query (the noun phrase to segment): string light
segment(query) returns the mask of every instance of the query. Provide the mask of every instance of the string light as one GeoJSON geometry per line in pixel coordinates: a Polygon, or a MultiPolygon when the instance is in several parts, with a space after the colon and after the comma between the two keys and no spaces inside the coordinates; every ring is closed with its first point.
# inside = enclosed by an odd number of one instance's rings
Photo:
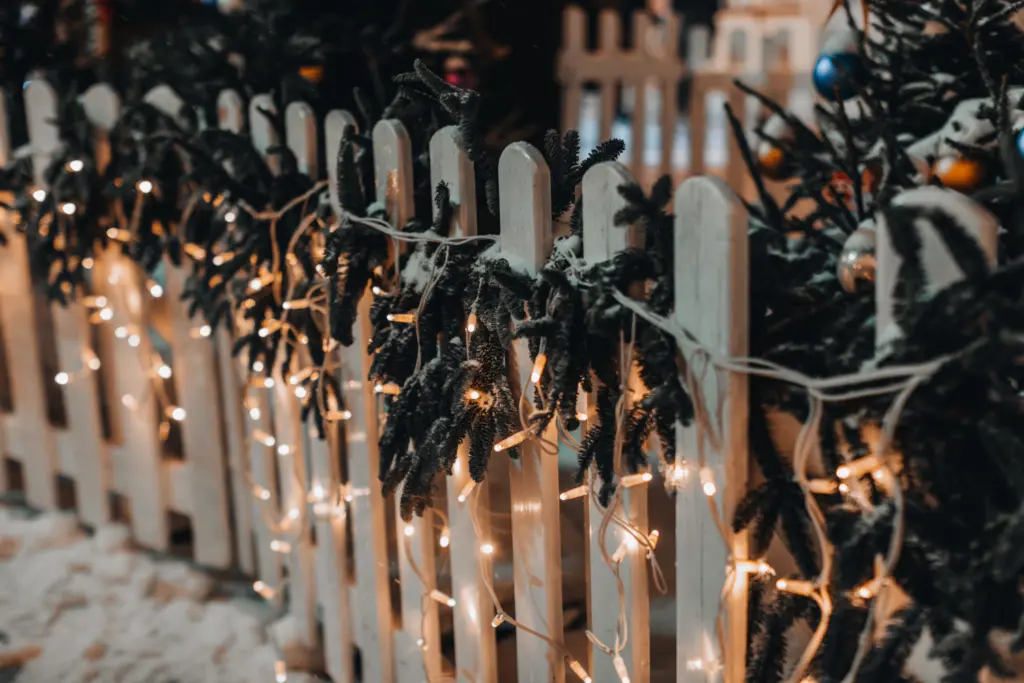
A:
{"type": "Polygon", "coordinates": [[[808,581],[780,578],[776,583],[776,590],[806,597],[812,596],[815,592],[814,584],[808,581]]]}
{"type": "Polygon", "coordinates": [[[253,433],[253,439],[267,447],[272,447],[275,445],[276,441],[273,436],[262,430],[256,429],[253,433]]]}
{"type": "Polygon", "coordinates": [[[415,533],[415,527],[411,524],[406,524],[404,527],[404,535],[407,537],[412,537],[415,533]]]}
{"type": "Polygon", "coordinates": [[[495,552],[495,548],[493,544],[489,543],[484,543],[480,545],[480,550],[484,555],[489,556],[495,552]]]}
{"type": "Polygon", "coordinates": [[[207,251],[205,249],[194,243],[186,243],[183,248],[184,252],[189,256],[195,260],[205,260],[207,251]]]}
{"type": "Polygon", "coordinates": [[[264,364],[261,360],[257,360],[252,363],[252,367],[253,371],[258,372],[263,372],[265,368],[264,364]]]}
{"type": "Polygon", "coordinates": [[[390,322],[410,324],[415,322],[415,314],[407,313],[400,313],[396,314],[388,314],[386,319],[390,322]]]}
{"type": "Polygon", "coordinates": [[[331,422],[336,421],[346,421],[351,419],[352,414],[349,410],[338,411],[328,411],[326,415],[326,419],[331,422]]]}
{"type": "Polygon", "coordinates": [[[653,479],[653,475],[649,472],[645,472],[643,473],[632,474],[621,478],[620,482],[623,487],[631,487],[649,482],[653,479]]]}
{"type": "Polygon", "coordinates": [[[90,370],[95,371],[99,370],[102,364],[100,359],[93,353],[87,362],[87,366],[90,370]]]}
{"type": "Polygon", "coordinates": [[[179,422],[184,420],[187,416],[185,409],[179,406],[169,406],[165,411],[165,413],[169,418],[179,422]]]}
{"type": "Polygon", "coordinates": [[[613,666],[622,683],[630,683],[630,679],[628,673],[625,663],[620,654],[616,654],[613,659],[613,666]]]}
{"type": "Polygon", "coordinates": [[[113,317],[113,310],[107,307],[104,307],[99,312],[99,318],[104,321],[110,321],[113,317]]]}
{"type": "Polygon", "coordinates": [[[94,264],[94,258],[90,257],[83,258],[81,263],[83,267],[87,270],[91,269],[94,264]]]}
{"type": "Polygon", "coordinates": [[[584,683],[592,683],[592,679],[580,662],[574,659],[569,659],[569,667],[578,678],[584,683]]]}
{"type": "Polygon", "coordinates": [[[460,492],[457,498],[458,502],[461,503],[465,502],[468,498],[474,487],[476,486],[477,482],[471,479],[465,484],[463,488],[460,492]]]}
{"type": "Polygon", "coordinates": [[[825,495],[835,493],[838,488],[837,484],[835,481],[828,479],[815,479],[807,481],[808,490],[812,493],[825,495]]]}
{"type": "Polygon", "coordinates": [[[84,162],[79,159],[73,159],[67,163],[67,168],[70,172],[74,173],[78,173],[84,169],[84,162]]]}
{"type": "Polygon", "coordinates": [[[270,548],[273,552],[277,552],[282,554],[286,554],[291,551],[291,547],[288,542],[275,539],[270,542],[270,548]]]}
{"type": "Polygon", "coordinates": [[[449,607],[456,607],[456,600],[450,596],[436,589],[432,589],[429,595],[432,599],[441,604],[447,605],[449,607]]]}
{"type": "Polygon", "coordinates": [[[450,543],[450,534],[449,530],[446,526],[442,531],[439,540],[439,545],[441,548],[445,548],[449,547],[450,543]]]}
{"type": "Polygon", "coordinates": [[[396,383],[390,382],[389,383],[383,384],[378,383],[374,389],[376,394],[395,395],[399,395],[402,389],[396,383]]]}
{"type": "Polygon", "coordinates": [[[233,210],[228,210],[224,215],[225,222],[230,223],[234,223],[237,219],[237,213],[233,210]]]}
{"type": "Polygon", "coordinates": [[[291,452],[291,447],[286,444],[282,444],[277,447],[277,454],[280,456],[288,456],[291,452]]]}
{"type": "Polygon", "coordinates": [[[763,559],[754,561],[750,560],[740,560],[735,562],[735,567],[738,572],[748,574],[769,575],[775,573],[773,568],[763,559]]]}
{"type": "Polygon", "coordinates": [[[539,353],[535,361],[530,377],[531,382],[535,383],[539,383],[546,364],[547,359],[545,353],[539,353]]]}
{"type": "Polygon", "coordinates": [[[59,385],[66,385],[70,382],[70,377],[68,373],[64,372],[60,372],[55,375],[54,381],[59,385]]]}
{"type": "Polygon", "coordinates": [[[119,339],[123,339],[127,338],[128,334],[129,334],[127,326],[118,326],[114,331],[115,337],[119,339]]]}
{"type": "Polygon", "coordinates": [[[276,683],[286,683],[287,679],[287,674],[285,662],[282,660],[276,660],[274,666],[276,683]]]}
{"type": "Polygon", "coordinates": [[[276,591],[271,586],[260,580],[258,580],[253,583],[253,590],[262,597],[267,600],[271,600],[276,596],[276,591]]]}
{"type": "Polygon", "coordinates": [[[149,280],[147,283],[148,290],[150,294],[154,298],[161,298],[164,291],[162,286],[153,280],[149,280]]]}
{"type": "Polygon", "coordinates": [[[705,467],[700,470],[700,479],[702,486],[702,490],[705,495],[709,497],[713,496],[717,493],[717,488],[714,482],[713,473],[710,468],[705,467]]]}
{"type": "Polygon", "coordinates": [[[137,334],[130,334],[127,340],[129,346],[134,348],[139,346],[141,342],[141,337],[137,334]]]}
{"type": "Polygon", "coordinates": [[[121,398],[122,404],[127,408],[134,411],[137,407],[137,402],[133,395],[128,394],[124,394],[121,398]]]}
{"type": "Polygon", "coordinates": [[[660,538],[660,532],[655,529],[650,532],[647,537],[649,546],[652,552],[656,547],[660,538]]]}
{"type": "Polygon", "coordinates": [[[148,180],[144,179],[139,181],[136,185],[138,191],[144,194],[148,194],[152,192],[154,188],[153,183],[148,180]]]}
{"type": "Polygon", "coordinates": [[[588,485],[582,485],[561,493],[559,497],[561,501],[570,500],[586,496],[589,490],[588,485]]]}
{"type": "Polygon", "coordinates": [[[583,412],[577,412],[576,415],[576,419],[580,422],[586,422],[588,421],[588,417],[587,413],[583,412]]]}
{"type": "Polygon", "coordinates": [[[836,477],[843,480],[851,478],[858,478],[865,475],[879,467],[880,463],[875,456],[867,456],[841,466],[836,470],[836,477]]]}
{"type": "Polygon", "coordinates": [[[524,431],[520,431],[495,444],[493,448],[496,453],[513,447],[521,443],[526,439],[528,432],[524,431]]]}
{"type": "Polygon", "coordinates": [[[66,202],[61,205],[61,212],[66,215],[70,216],[75,214],[77,210],[77,206],[71,202],[66,202]]]}
{"type": "Polygon", "coordinates": [[[33,191],[32,196],[37,202],[42,202],[46,199],[47,195],[46,191],[41,189],[37,189],[33,191]]]}
{"type": "Polygon", "coordinates": [[[164,364],[159,366],[157,370],[157,374],[163,379],[170,379],[172,376],[172,368],[168,365],[164,364]]]}
{"type": "Polygon", "coordinates": [[[285,310],[292,310],[305,309],[309,307],[309,301],[306,299],[296,299],[283,302],[282,307],[285,310]]]}
{"type": "Polygon", "coordinates": [[[107,298],[104,296],[86,296],[83,300],[84,306],[91,308],[102,308],[107,306],[107,298]]]}
{"type": "Polygon", "coordinates": [[[499,611],[492,620],[491,625],[494,628],[498,628],[501,624],[505,622],[506,618],[505,614],[499,611]]]}
{"type": "Polygon", "coordinates": [[[258,485],[254,487],[255,494],[260,500],[267,501],[271,499],[272,495],[269,489],[258,485]]]}
{"type": "Polygon", "coordinates": [[[299,386],[294,391],[295,396],[299,399],[304,399],[308,396],[308,392],[305,387],[299,386]]]}
{"type": "Polygon", "coordinates": [[[467,332],[471,333],[475,332],[477,325],[477,317],[475,312],[471,312],[467,319],[466,330],[467,332]]]}
{"type": "Polygon", "coordinates": [[[686,667],[688,671],[700,671],[704,670],[704,663],[702,659],[689,659],[686,663],[686,667]]]}

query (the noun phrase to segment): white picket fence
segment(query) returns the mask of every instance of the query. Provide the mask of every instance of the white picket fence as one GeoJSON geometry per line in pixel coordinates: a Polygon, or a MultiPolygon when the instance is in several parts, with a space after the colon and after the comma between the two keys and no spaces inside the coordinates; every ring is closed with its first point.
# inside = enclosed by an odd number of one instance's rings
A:
{"type": "Polygon", "coordinates": [[[791,9],[781,16],[751,17],[740,8],[720,11],[715,16],[716,31],[713,40],[707,26],[684,27],[683,17],[671,13],[655,24],[648,12],[639,11],[633,14],[631,48],[624,47],[621,13],[604,9],[597,18],[597,47],[589,50],[586,44],[588,14],[576,5],[564,10],[562,43],[556,73],[562,89],[562,129],[579,129],[584,152],[612,136],[628,143],[623,161],[635,178],[647,185],[664,172],[679,180],[696,175],[712,174],[722,177],[744,197],[753,189],[724,114],[723,105],[728,102],[750,131],[762,110],[758,102],[735,87],[733,81],[738,78],[809,120],[815,95],[810,80],[817,49],[819,20],[791,9]],[[677,102],[679,89],[688,88],[688,106],[680,112],[677,102]],[[687,54],[679,54],[680,33],[687,31],[687,54]]]}
{"type": "MultiPolygon", "coordinates": [[[[297,398],[277,367],[268,370],[273,387],[245,385],[239,362],[229,356],[230,332],[212,335],[177,302],[186,272],[166,263],[162,299],[131,262],[111,251],[96,260],[90,294],[108,301],[47,306],[31,291],[25,243],[3,214],[9,244],[0,250],[0,330],[8,403],[0,418],[5,473],[20,468],[27,502],[41,510],[59,507],[58,479],[73,481],[77,511],[84,524],[96,526],[112,519],[111,493],[127,500],[131,530],[140,544],[159,551],[171,547],[172,519],[190,518],[195,562],[217,568],[235,567],[252,576],[265,596],[288,590],[291,628],[285,657],[292,668],[324,669],[334,682],[561,682],[585,670],[595,682],[618,680],[612,657],[565,628],[563,588],[586,584],[589,629],[604,643],[613,643],[619,611],[616,579],[595,548],[603,511],[578,500],[560,501],[559,459],[528,443],[518,461],[493,456],[487,483],[465,496],[468,468],[465,451],[447,484],[446,523],[427,516],[406,527],[380,492],[377,445],[379,397],[367,380],[370,292],[360,302],[355,346],[340,350],[340,381],[351,416],[322,443],[300,425],[297,398]],[[166,381],[184,410],[182,458],[165,455],[151,386],[166,381]],[[493,585],[504,613],[558,645],[518,630],[511,662],[497,642],[493,585]],[[582,533],[589,539],[588,565],[563,572],[563,536],[582,533]],[[301,520],[283,535],[275,527],[278,515],[301,520]],[[154,328],[163,331],[163,360],[155,362],[154,328]],[[449,587],[454,604],[422,597],[449,587]],[[69,372],[74,380],[58,386],[56,373],[69,372]],[[52,419],[57,403],[64,405],[65,421],[52,419]],[[326,501],[340,491],[344,502],[335,508],[326,501]],[[117,338],[123,325],[139,336],[117,338]]],[[[652,615],[649,561],[623,531],[609,526],[606,546],[627,551],[620,568],[629,638],[621,653],[632,682],[741,683],[746,639],[746,573],[738,572],[723,597],[728,567],[748,558],[744,535],[721,536],[707,501],[710,493],[728,515],[747,487],[746,378],[734,373],[707,373],[704,390],[710,406],[724,405],[722,453],[706,452],[706,472],[683,462],[626,491],[621,511],[641,534],[650,532],[649,519],[667,519],[655,557],[668,569],[675,624],[664,630],[652,615]],[[721,650],[716,623],[723,598],[725,623],[721,650]],[[661,648],[651,646],[658,629],[675,644],[661,648]],[[668,476],[675,499],[659,491],[668,476]]],[[[740,356],[747,354],[747,217],[722,180],[702,177],[684,181],[675,196],[676,318],[714,350],[740,356]]],[[[539,152],[524,142],[507,147],[499,162],[501,251],[537,270],[547,261],[555,237],[550,212],[549,171],[539,152]]],[[[615,188],[633,177],[624,165],[608,162],[592,169],[583,180],[587,262],[606,260],[637,238],[611,222],[622,201],[615,188]]],[[[397,121],[381,121],[373,130],[378,195],[399,225],[411,212],[411,154],[408,134],[397,121]]],[[[474,174],[451,129],[443,129],[430,141],[432,182],[447,181],[456,208],[453,234],[472,235],[476,229],[474,174]]],[[[315,155],[322,129],[328,158],[334,160],[343,127],[355,122],[347,112],[331,112],[320,126],[309,106],[297,101],[286,109],[288,144],[311,177],[337,179],[317,167],[315,155]]],[[[36,77],[27,86],[31,149],[38,172],[58,147],[55,92],[36,77]]],[[[227,91],[219,97],[221,127],[249,131],[259,150],[276,142],[258,107],[273,108],[268,95],[247,102],[227,91]]],[[[100,84],[83,95],[101,146],[119,108],[117,94],[100,84]]],[[[516,343],[514,385],[523,386],[532,367],[525,345],[516,343]]],[[[889,282],[896,266],[880,239],[879,283],[889,282]]],[[[166,88],[157,88],[148,99],[173,112],[177,98],[166,88]]],[[[679,452],[693,455],[697,437],[692,428],[679,430],[679,452]]],[[[16,484],[0,478],[0,491],[16,484]]]]}

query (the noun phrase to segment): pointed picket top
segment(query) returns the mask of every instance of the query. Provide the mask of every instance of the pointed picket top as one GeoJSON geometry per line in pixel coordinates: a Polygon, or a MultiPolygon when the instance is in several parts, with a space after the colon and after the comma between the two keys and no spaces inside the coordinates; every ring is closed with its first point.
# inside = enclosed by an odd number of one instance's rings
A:
{"type": "Polygon", "coordinates": [[[58,98],[54,89],[40,74],[32,74],[25,88],[24,99],[29,140],[32,152],[34,179],[37,186],[45,185],[44,179],[46,171],[61,145],[57,123],[58,98]]]}
{"type": "Polygon", "coordinates": [[[257,152],[266,159],[266,163],[273,173],[279,173],[280,165],[278,155],[268,155],[268,150],[279,144],[276,133],[270,121],[263,112],[275,113],[276,109],[273,99],[269,94],[258,94],[253,97],[249,104],[249,122],[251,139],[257,152]]]}
{"type": "MultiPolygon", "coordinates": [[[[730,534],[728,549],[722,539],[699,481],[698,442],[700,436],[696,423],[685,427],[677,424],[677,458],[687,459],[688,483],[680,487],[676,499],[677,542],[677,681],[684,683],[709,683],[720,680],[718,672],[724,655],[724,683],[743,682],[746,641],[746,574],[736,573],[733,589],[722,599],[728,559],[747,559],[746,534],[730,534]],[[722,652],[715,645],[721,599],[725,618],[722,652]]],[[[720,178],[698,177],[684,181],[675,196],[675,320],[714,353],[740,358],[748,354],[748,293],[749,259],[747,216],[740,202],[720,178]]],[[[715,452],[709,443],[704,442],[705,463],[717,488],[716,502],[723,510],[723,519],[732,520],[734,507],[745,492],[748,473],[747,415],[748,403],[747,378],[744,374],[719,372],[712,366],[699,376],[708,413],[720,416],[721,452],[715,452]]]]}
{"type": "Polygon", "coordinates": [[[390,222],[400,229],[413,217],[412,189],[413,185],[411,140],[403,124],[397,120],[382,120],[375,125],[372,133],[375,167],[375,177],[378,202],[384,202],[390,222]]]}
{"type": "Polygon", "coordinates": [[[230,131],[237,134],[244,130],[245,120],[245,105],[240,95],[235,90],[227,89],[219,93],[217,102],[218,114],[218,127],[222,130],[230,131]]]}
{"type": "MultiPolygon", "coordinates": [[[[583,177],[583,245],[585,261],[591,265],[611,260],[618,253],[630,247],[640,246],[642,237],[635,226],[615,226],[615,215],[628,204],[618,190],[620,186],[632,184],[635,180],[621,163],[605,162],[592,167],[583,177]]],[[[625,590],[625,607],[629,639],[621,654],[633,683],[647,683],[650,677],[650,605],[645,552],[632,552],[619,564],[619,574],[625,590]]],[[[598,539],[601,525],[606,512],[588,497],[585,504],[589,506],[588,523],[590,618],[589,629],[604,643],[614,643],[620,612],[619,600],[611,597],[618,593],[616,577],[603,559],[598,539]]],[[[642,533],[648,532],[647,485],[639,485],[622,490],[622,501],[617,513],[633,522],[642,533]]],[[[597,681],[615,681],[617,677],[612,658],[595,646],[591,646],[592,661],[591,676],[597,681]]],[[[625,539],[616,525],[609,525],[605,533],[605,544],[609,553],[613,553],[625,539]]],[[[630,375],[628,402],[637,401],[640,381],[631,367],[619,370],[630,375]]],[[[594,395],[588,397],[588,413],[594,415],[594,395]]],[[[618,464],[619,476],[626,473],[618,464]]]]}
{"type": "Polygon", "coordinates": [[[287,145],[296,158],[298,171],[315,180],[319,179],[317,136],[317,124],[315,112],[310,105],[304,102],[297,101],[289,104],[285,111],[285,121],[287,145]]]}
{"type": "Polygon", "coordinates": [[[498,170],[501,201],[499,210],[501,226],[500,243],[503,255],[513,256],[532,272],[538,271],[545,263],[551,251],[553,241],[550,188],[550,172],[543,157],[537,149],[525,142],[516,142],[506,148],[500,157],[498,170]]]}
{"type": "Polygon", "coordinates": [[[329,194],[332,207],[336,215],[341,215],[341,209],[338,185],[338,159],[341,142],[346,128],[351,127],[355,132],[360,129],[354,116],[350,112],[343,110],[333,110],[327,114],[324,125],[325,147],[325,160],[329,182],[329,194]]]}

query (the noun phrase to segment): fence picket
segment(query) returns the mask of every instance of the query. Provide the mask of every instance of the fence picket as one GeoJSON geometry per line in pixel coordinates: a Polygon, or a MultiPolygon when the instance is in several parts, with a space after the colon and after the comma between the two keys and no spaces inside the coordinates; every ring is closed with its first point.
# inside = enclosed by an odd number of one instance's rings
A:
{"type": "MultiPolygon", "coordinates": [[[[519,460],[510,463],[510,476],[516,620],[560,643],[563,638],[558,473],[558,458],[543,453],[536,443],[529,441],[523,444],[519,460]]],[[[499,160],[501,251],[524,263],[533,273],[542,268],[550,253],[553,239],[551,214],[550,173],[540,153],[530,145],[519,142],[506,147],[499,160]]],[[[546,642],[521,631],[517,636],[518,679],[524,683],[561,683],[566,678],[563,657],[546,642]]],[[[514,370],[510,379],[515,394],[529,386],[532,364],[527,343],[520,340],[513,343],[514,370]]]]}
{"type": "MultiPolygon", "coordinates": [[[[731,590],[722,598],[728,561],[747,559],[746,534],[733,534],[728,525],[735,505],[745,492],[748,475],[747,413],[747,378],[740,373],[717,373],[713,367],[705,369],[695,358],[686,357],[701,385],[709,414],[720,414],[721,452],[713,452],[694,424],[687,427],[677,426],[677,458],[688,457],[693,464],[701,451],[706,456],[705,471],[701,472],[698,463],[689,468],[688,482],[679,489],[676,504],[677,541],[676,590],[678,648],[677,653],[677,681],[684,683],[739,683],[744,680],[747,574],[737,571],[731,590]],[[724,511],[726,545],[709,510],[706,486],[724,511]],[[720,599],[724,599],[724,665],[714,644],[720,599]]],[[[722,354],[743,358],[748,353],[748,246],[746,212],[722,180],[716,178],[694,178],[683,182],[675,197],[675,320],[692,332],[702,344],[722,354]]]]}
{"type": "MultiPolygon", "coordinates": [[[[615,214],[627,204],[617,190],[619,186],[633,183],[633,178],[623,165],[612,162],[599,164],[587,172],[583,179],[584,260],[590,264],[604,263],[626,248],[642,246],[642,237],[633,226],[621,227],[614,224],[615,214]]],[[[646,553],[632,550],[619,565],[619,574],[625,590],[625,611],[628,639],[621,654],[634,683],[648,683],[650,676],[650,611],[646,553]]],[[[597,537],[606,511],[588,496],[589,581],[590,629],[605,645],[614,646],[620,611],[619,601],[611,597],[619,594],[616,579],[602,557],[597,537]]],[[[618,514],[633,522],[641,533],[648,534],[647,484],[641,484],[624,489],[618,514]]],[[[617,677],[612,658],[593,646],[591,676],[598,681],[614,681],[617,677]]],[[[605,531],[606,545],[610,555],[630,535],[610,523],[605,531]]],[[[632,368],[619,368],[631,376],[627,407],[637,399],[639,380],[632,368]]],[[[615,466],[620,477],[626,473],[620,462],[615,466]]]]}
{"type": "MultiPolygon", "coordinates": [[[[478,683],[497,683],[495,632],[489,625],[494,615],[494,608],[480,572],[493,573],[490,558],[479,554],[480,544],[488,539],[490,531],[490,505],[487,485],[479,486],[470,499],[460,502],[458,497],[469,481],[469,441],[459,446],[457,463],[452,476],[446,478],[448,508],[452,591],[457,603],[453,609],[456,675],[459,681],[478,683]],[[470,504],[475,505],[480,535],[474,527],[470,504]]],[[[457,142],[457,128],[447,126],[436,133],[430,142],[431,183],[446,182],[450,192],[450,200],[455,208],[450,236],[468,236],[477,234],[476,190],[473,164],[457,142]]]]}
{"type": "Polygon", "coordinates": [[[338,173],[337,162],[340,145],[346,127],[351,127],[354,131],[358,131],[359,127],[355,118],[350,112],[342,110],[335,110],[328,113],[324,124],[326,148],[325,160],[329,182],[329,195],[332,207],[337,214],[340,208],[338,193],[338,173]]]}

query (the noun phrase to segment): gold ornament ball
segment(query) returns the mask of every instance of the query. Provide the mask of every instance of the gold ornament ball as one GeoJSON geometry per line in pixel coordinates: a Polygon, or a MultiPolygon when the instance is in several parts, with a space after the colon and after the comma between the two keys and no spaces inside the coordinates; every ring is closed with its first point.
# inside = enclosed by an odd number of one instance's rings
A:
{"type": "Polygon", "coordinates": [[[789,176],[786,160],[786,156],[782,149],[771,145],[767,143],[763,143],[758,151],[758,167],[762,175],[772,180],[783,180],[789,176]]]}
{"type": "Polygon", "coordinates": [[[937,160],[933,167],[934,175],[948,188],[962,192],[970,192],[978,188],[984,181],[987,175],[986,165],[978,160],[960,157],[944,157],[937,160]]]}

